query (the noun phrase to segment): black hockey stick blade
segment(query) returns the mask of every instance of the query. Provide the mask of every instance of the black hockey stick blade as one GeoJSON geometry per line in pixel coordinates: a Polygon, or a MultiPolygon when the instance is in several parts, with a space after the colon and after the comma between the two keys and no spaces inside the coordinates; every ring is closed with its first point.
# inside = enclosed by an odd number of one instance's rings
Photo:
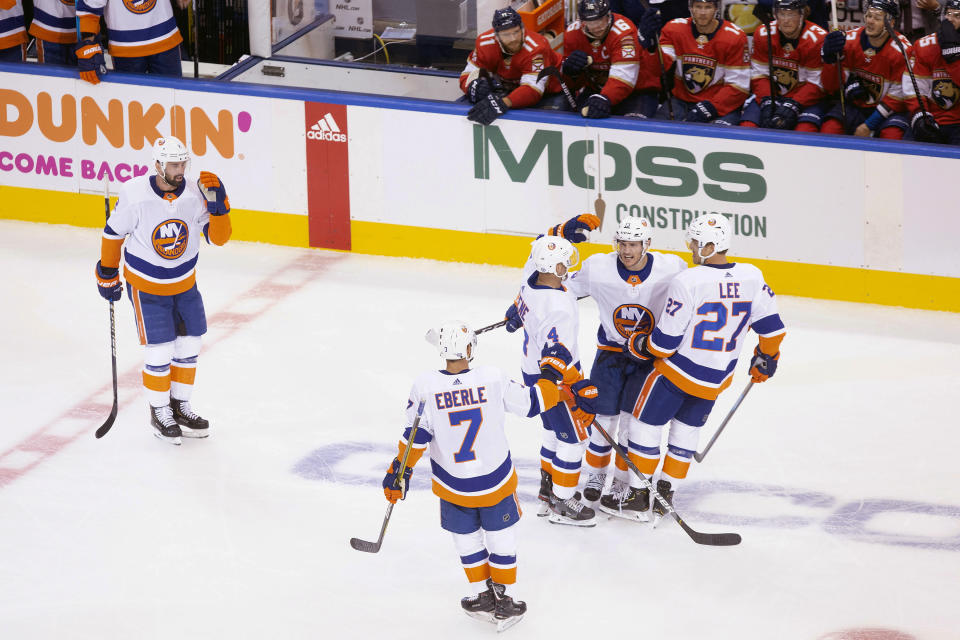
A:
{"type": "Polygon", "coordinates": [[[698,544],[710,546],[732,546],[739,545],[742,539],[740,535],[736,533],[709,533],[699,532],[692,529],[678,516],[674,514],[676,521],[694,542],[698,544]]]}
{"type": "Polygon", "coordinates": [[[478,329],[473,332],[476,334],[481,334],[506,325],[507,321],[506,319],[501,321],[478,329]]]}
{"type": "Polygon", "coordinates": [[[537,82],[539,82],[545,77],[551,77],[557,80],[567,100],[570,107],[573,111],[577,110],[576,102],[572,94],[566,84],[563,80],[560,71],[554,66],[546,66],[538,73],[537,82]]]}
{"type": "Polygon", "coordinates": [[[353,549],[363,552],[372,553],[376,553],[380,550],[382,543],[382,539],[377,542],[373,542],[362,540],[358,538],[350,538],[350,544],[353,549]]]}
{"type": "Polygon", "coordinates": [[[106,420],[95,432],[95,437],[98,439],[102,438],[112,427],[116,418],[118,411],[118,405],[117,400],[115,397],[111,412],[106,420]]]}

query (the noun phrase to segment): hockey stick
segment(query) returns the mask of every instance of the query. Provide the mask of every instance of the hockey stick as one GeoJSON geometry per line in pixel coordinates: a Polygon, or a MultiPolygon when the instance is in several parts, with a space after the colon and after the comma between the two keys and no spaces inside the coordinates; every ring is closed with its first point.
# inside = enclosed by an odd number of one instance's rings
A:
{"type": "Polygon", "coordinates": [[[660,495],[650,481],[637,467],[622,448],[599,423],[594,420],[592,427],[598,429],[601,434],[613,448],[617,454],[641,481],[642,486],[648,490],[653,498],[673,517],[688,536],[697,544],[712,546],[732,546],[740,544],[742,537],[736,533],[705,533],[694,530],[685,523],[669,502],[660,495]]]}
{"type": "Polygon", "coordinates": [[[885,25],[891,37],[894,41],[902,56],[911,79],[914,90],[917,97],[921,112],[924,118],[929,116],[932,117],[926,108],[925,102],[920,92],[918,84],[903,44],[898,37],[899,34],[895,31],[892,20],[889,14],[885,14],[885,25]]]}
{"type": "MultiPolygon", "coordinates": [[[[117,375],[116,342],[114,300],[109,300],[109,307],[111,347],[112,367],[113,403],[111,411],[105,422],[96,430],[95,435],[97,439],[101,438],[112,428],[118,412],[118,384],[117,375]]],[[[109,192],[109,183],[105,178],[104,183],[104,195],[105,221],[109,220],[110,213],[109,192]]]]}
{"type": "MultiPolygon", "coordinates": [[[[350,538],[350,545],[356,550],[371,553],[376,553],[380,550],[387,526],[391,516],[395,503],[389,503],[377,541],[373,542],[362,540],[358,538],[350,538]]],[[[417,413],[407,440],[407,446],[397,474],[395,479],[394,488],[399,488],[399,484],[407,467],[407,463],[411,449],[412,449],[418,427],[425,405],[425,401],[421,401],[418,406],[417,413]]]]}
{"type": "Polygon", "coordinates": [[[699,464],[703,460],[729,421],[737,410],[749,391],[755,383],[751,380],[746,386],[743,391],[718,428],[702,452],[698,452],[693,455],[695,459],[699,464]]]}
{"type": "MultiPolygon", "coordinates": [[[[566,83],[563,80],[560,71],[554,66],[549,66],[542,69],[537,76],[537,82],[539,82],[546,76],[556,79],[560,86],[565,96],[572,111],[576,112],[576,102],[566,83]]],[[[588,65],[592,62],[591,58],[588,55],[588,65]]]]}
{"type": "MultiPolygon", "coordinates": [[[[843,120],[843,126],[844,132],[846,132],[847,124],[844,84],[842,58],[837,60],[838,77],[840,88],[840,96],[841,116],[843,120]]],[[[837,16],[837,0],[831,0],[831,8],[833,27],[835,31],[840,29],[837,16]]]]}
{"type": "Polygon", "coordinates": [[[194,78],[199,78],[199,51],[198,44],[199,40],[198,35],[198,26],[197,21],[198,19],[196,7],[196,0],[192,0],[188,8],[190,11],[189,19],[192,25],[193,31],[193,56],[194,78]]]}

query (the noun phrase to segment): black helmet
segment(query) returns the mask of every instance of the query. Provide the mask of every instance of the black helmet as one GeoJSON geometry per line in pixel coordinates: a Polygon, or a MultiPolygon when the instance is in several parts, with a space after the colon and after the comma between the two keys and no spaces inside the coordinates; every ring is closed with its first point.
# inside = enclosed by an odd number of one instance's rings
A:
{"type": "Polygon", "coordinates": [[[781,9],[802,11],[808,4],[807,0],[774,0],[773,7],[774,11],[781,9]]]}
{"type": "Polygon", "coordinates": [[[518,12],[510,6],[506,8],[497,10],[493,12],[492,26],[495,32],[502,31],[523,25],[522,20],[518,12]]]}
{"type": "Polygon", "coordinates": [[[590,21],[598,19],[608,15],[611,11],[610,7],[609,0],[579,0],[578,5],[578,16],[581,21],[590,21]]]}
{"type": "Polygon", "coordinates": [[[946,0],[944,7],[944,11],[948,10],[960,10],[960,0],[946,0]]]}
{"type": "Polygon", "coordinates": [[[870,8],[875,8],[880,9],[887,13],[894,21],[898,20],[900,16],[900,7],[897,0],[868,0],[867,5],[864,9],[864,11],[870,8]]]}

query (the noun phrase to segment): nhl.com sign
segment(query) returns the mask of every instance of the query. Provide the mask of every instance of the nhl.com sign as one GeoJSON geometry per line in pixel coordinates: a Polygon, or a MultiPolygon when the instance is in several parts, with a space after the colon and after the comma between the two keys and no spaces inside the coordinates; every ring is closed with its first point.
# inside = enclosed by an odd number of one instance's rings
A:
{"type": "Polygon", "coordinates": [[[335,142],[347,142],[347,136],[341,130],[332,114],[328,112],[325,116],[321,118],[307,129],[306,137],[311,140],[335,142]]]}

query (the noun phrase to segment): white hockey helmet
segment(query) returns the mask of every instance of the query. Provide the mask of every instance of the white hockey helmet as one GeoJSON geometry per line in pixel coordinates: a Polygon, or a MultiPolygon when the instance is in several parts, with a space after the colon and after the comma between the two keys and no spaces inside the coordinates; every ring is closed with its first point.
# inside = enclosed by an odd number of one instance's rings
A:
{"type": "Polygon", "coordinates": [[[188,151],[184,144],[175,136],[158,137],[153,144],[153,159],[160,164],[161,178],[166,171],[167,163],[172,162],[186,162],[185,173],[189,166],[190,156],[188,151]]]}
{"type": "Polygon", "coordinates": [[[563,237],[546,235],[538,238],[532,242],[531,256],[538,272],[551,274],[566,279],[569,269],[579,264],[579,253],[575,246],[569,241],[563,237]],[[565,270],[562,275],[557,272],[557,267],[560,263],[565,266],[565,270]]]}
{"type": "Polygon", "coordinates": [[[730,248],[731,232],[729,222],[725,216],[718,214],[706,214],[695,219],[688,227],[686,231],[686,240],[688,249],[692,241],[696,240],[698,245],[698,253],[701,259],[705,260],[720,252],[726,251],[730,248]],[[703,248],[710,243],[714,245],[713,251],[707,255],[703,255],[703,248]]]}
{"type": "Polygon", "coordinates": [[[440,327],[437,334],[437,347],[442,357],[447,360],[455,360],[466,359],[471,362],[475,354],[477,342],[476,334],[465,324],[461,322],[449,322],[440,327]]]}
{"type": "Polygon", "coordinates": [[[649,247],[652,237],[652,227],[650,223],[646,218],[638,217],[629,217],[621,221],[621,222],[614,235],[613,242],[613,248],[617,250],[619,241],[630,242],[641,242],[645,245],[643,250],[644,254],[649,247]]]}

